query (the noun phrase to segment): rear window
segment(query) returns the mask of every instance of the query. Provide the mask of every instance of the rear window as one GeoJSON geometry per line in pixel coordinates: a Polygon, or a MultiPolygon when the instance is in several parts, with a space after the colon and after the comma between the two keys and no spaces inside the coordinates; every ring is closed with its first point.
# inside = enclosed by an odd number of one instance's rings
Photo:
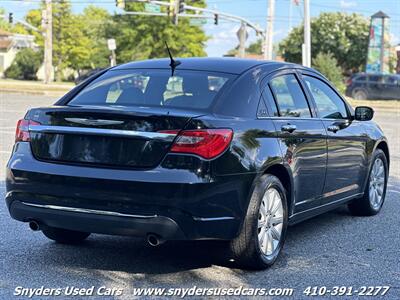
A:
{"type": "Polygon", "coordinates": [[[101,76],[92,82],[70,101],[68,105],[97,105],[120,106],[151,106],[158,107],[163,106],[180,108],[201,109],[206,109],[211,106],[216,97],[221,90],[232,81],[235,76],[230,74],[201,71],[176,70],[173,77],[170,69],[160,69],[144,70],[140,70],[111,70],[101,76]]]}

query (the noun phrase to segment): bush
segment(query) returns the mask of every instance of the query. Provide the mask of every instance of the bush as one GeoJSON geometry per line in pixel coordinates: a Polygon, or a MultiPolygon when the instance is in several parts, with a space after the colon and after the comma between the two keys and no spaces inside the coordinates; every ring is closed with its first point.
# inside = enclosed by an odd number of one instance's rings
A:
{"type": "Polygon", "coordinates": [[[29,80],[36,80],[37,78],[36,74],[42,63],[42,57],[41,53],[29,48],[25,48],[18,52],[13,62],[10,67],[6,70],[4,74],[6,78],[18,79],[29,80]]]}
{"type": "Polygon", "coordinates": [[[312,61],[313,68],[314,68],[320,72],[333,83],[338,90],[343,93],[345,89],[344,78],[342,73],[342,69],[338,65],[338,63],[334,56],[330,53],[319,53],[312,61]]]}

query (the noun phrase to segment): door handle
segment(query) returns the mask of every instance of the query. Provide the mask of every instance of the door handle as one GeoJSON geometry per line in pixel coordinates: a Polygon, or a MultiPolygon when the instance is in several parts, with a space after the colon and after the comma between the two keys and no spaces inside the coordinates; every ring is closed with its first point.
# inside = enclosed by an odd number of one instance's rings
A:
{"type": "Polygon", "coordinates": [[[332,132],[335,133],[340,130],[340,127],[337,125],[332,125],[328,126],[327,130],[332,132]]]}
{"type": "Polygon", "coordinates": [[[296,125],[288,124],[286,125],[282,125],[281,130],[282,131],[291,133],[295,131],[297,129],[296,125]]]}

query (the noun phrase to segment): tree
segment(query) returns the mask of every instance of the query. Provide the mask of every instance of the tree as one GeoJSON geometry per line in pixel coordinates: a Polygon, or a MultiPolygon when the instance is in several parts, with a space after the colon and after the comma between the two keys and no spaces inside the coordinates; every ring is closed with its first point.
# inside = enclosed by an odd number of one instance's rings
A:
{"type": "Polygon", "coordinates": [[[42,53],[34,51],[34,50],[29,48],[25,48],[18,52],[13,62],[10,67],[6,69],[5,73],[5,77],[10,78],[16,79],[33,80],[37,79],[36,74],[39,68],[42,63],[42,53]]]}
{"type": "Polygon", "coordinates": [[[109,58],[110,52],[107,47],[107,28],[113,25],[111,15],[104,9],[90,5],[84,9],[83,14],[79,16],[83,25],[82,30],[84,35],[89,38],[90,42],[90,51],[89,64],[91,69],[98,67],[105,67],[109,65],[109,58]]]}
{"type": "Polygon", "coordinates": [[[0,29],[7,31],[9,31],[11,30],[11,26],[8,21],[8,14],[6,14],[6,12],[4,8],[0,8],[0,16],[6,16],[3,18],[0,17],[0,29]]]}
{"type": "MultiPolygon", "coordinates": [[[[122,63],[128,61],[162,57],[166,57],[167,55],[165,44],[167,42],[174,56],[181,57],[206,56],[204,49],[207,38],[202,28],[195,26],[191,26],[188,18],[180,18],[177,27],[172,23],[170,18],[162,17],[158,17],[123,15],[116,15],[114,18],[115,25],[110,27],[108,33],[108,38],[116,38],[117,50],[116,49],[118,63],[122,63]]],[[[144,11],[144,4],[140,3],[126,3],[127,10],[136,11],[144,11]]],[[[193,0],[192,5],[204,7],[206,3],[202,0],[193,0]]]]}
{"type": "Polygon", "coordinates": [[[263,43],[262,39],[259,39],[255,42],[250,44],[248,48],[246,48],[246,53],[261,55],[263,53],[262,46],[263,43]]]}
{"type": "Polygon", "coordinates": [[[330,80],[336,87],[340,92],[344,93],[345,86],[343,80],[342,69],[338,65],[336,58],[334,57],[332,53],[324,53],[320,52],[312,61],[312,66],[320,72],[330,80]]]}
{"type": "MultiPolygon", "coordinates": [[[[70,68],[79,72],[81,69],[90,68],[90,53],[93,49],[89,37],[84,34],[83,29],[85,23],[84,19],[72,13],[70,2],[66,0],[53,1],[53,63],[55,70],[56,80],[62,80],[64,70],[70,68]]],[[[41,25],[41,10],[45,8],[42,5],[41,9],[30,10],[27,14],[25,18],[27,22],[40,29],[43,29],[41,25]]],[[[44,46],[44,40],[41,34],[33,30],[29,30],[29,34],[35,35],[35,41],[42,50],[44,46]]]]}
{"type": "Polygon", "coordinates": [[[82,31],[84,20],[72,14],[70,1],[62,0],[53,3],[53,63],[55,70],[56,80],[60,81],[62,78],[62,71],[67,68],[70,68],[78,71],[88,67],[90,55],[90,40],[82,31]]]}
{"type": "MultiPolygon", "coordinates": [[[[311,23],[312,51],[312,57],[314,58],[320,53],[332,53],[341,68],[346,72],[351,70],[355,72],[359,71],[365,63],[367,58],[367,54],[369,27],[368,21],[362,16],[358,14],[349,14],[338,12],[323,13],[317,18],[312,19],[311,23]]],[[[280,51],[285,60],[296,63],[301,63],[302,57],[303,29],[303,24],[292,30],[290,34],[279,45],[280,51]]]]}
{"type": "MultiPolygon", "coordinates": [[[[263,40],[259,39],[255,42],[250,44],[245,50],[246,54],[250,54],[261,55],[262,53],[262,41],[263,40]]],[[[230,50],[225,54],[228,56],[237,56],[238,54],[239,49],[239,45],[234,48],[230,50]]]]}

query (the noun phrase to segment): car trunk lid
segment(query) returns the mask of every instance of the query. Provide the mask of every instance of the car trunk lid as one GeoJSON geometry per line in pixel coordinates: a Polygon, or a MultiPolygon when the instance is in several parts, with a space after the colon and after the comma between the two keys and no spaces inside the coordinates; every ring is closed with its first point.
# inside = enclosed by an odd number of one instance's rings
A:
{"type": "Polygon", "coordinates": [[[64,107],[50,107],[31,110],[26,117],[41,124],[29,126],[31,148],[35,157],[40,160],[64,163],[84,164],[124,168],[151,168],[157,166],[168,151],[177,133],[167,132],[170,130],[183,129],[190,119],[200,114],[162,108],[153,109],[147,108],[107,107],[85,106],[73,107],[66,106],[64,107]]]}

